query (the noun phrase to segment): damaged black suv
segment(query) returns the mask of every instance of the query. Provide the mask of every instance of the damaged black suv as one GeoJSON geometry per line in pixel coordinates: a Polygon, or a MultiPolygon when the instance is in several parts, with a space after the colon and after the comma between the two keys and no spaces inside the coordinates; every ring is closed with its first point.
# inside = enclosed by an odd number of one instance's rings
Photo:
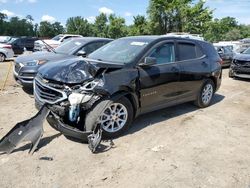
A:
{"type": "Polygon", "coordinates": [[[36,103],[38,108],[46,104],[50,110],[47,120],[51,126],[68,136],[82,139],[99,126],[106,137],[115,137],[124,132],[138,115],[193,100],[198,107],[206,107],[210,104],[214,94],[221,85],[221,60],[214,48],[210,43],[197,40],[166,36],[139,36],[137,37],[127,37],[116,40],[102,47],[85,58],[79,58],[56,62],[42,66],[39,70],[34,83],[34,92],[36,103]]]}

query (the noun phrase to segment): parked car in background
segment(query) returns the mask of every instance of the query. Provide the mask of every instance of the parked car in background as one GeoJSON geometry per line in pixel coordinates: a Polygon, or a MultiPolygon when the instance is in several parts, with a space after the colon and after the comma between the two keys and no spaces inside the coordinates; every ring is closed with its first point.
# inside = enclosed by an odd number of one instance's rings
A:
{"type": "Polygon", "coordinates": [[[223,62],[222,66],[224,67],[228,67],[230,66],[232,61],[235,54],[232,50],[233,49],[229,46],[225,46],[219,45],[214,44],[214,46],[222,60],[223,60],[223,62]]]}
{"type": "Polygon", "coordinates": [[[12,38],[10,36],[0,36],[0,43],[6,43],[12,38]]]}
{"type": "Polygon", "coordinates": [[[218,90],[221,84],[221,59],[212,44],[204,41],[168,36],[139,36],[137,37],[129,37],[118,39],[104,46],[90,54],[87,58],[77,59],[69,59],[46,64],[40,68],[34,82],[34,94],[37,106],[39,108],[46,103],[51,112],[47,118],[50,125],[64,134],[68,136],[86,140],[88,135],[94,131],[101,129],[105,137],[114,137],[118,136],[124,132],[138,115],[174,105],[190,101],[194,101],[197,106],[202,107],[206,107],[210,105],[215,92],[218,90]]]}
{"type": "Polygon", "coordinates": [[[55,49],[54,51],[50,52],[35,52],[32,54],[26,55],[22,55],[18,57],[15,59],[14,74],[14,78],[21,84],[25,87],[32,87],[33,85],[33,80],[37,73],[38,68],[46,63],[53,63],[53,61],[60,60],[64,60],[72,58],[75,58],[75,56],[85,56],[111,41],[113,40],[111,39],[103,38],[87,37],[84,37],[80,38],[73,38],[55,49]]]}
{"type": "Polygon", "coordinates": [[[14,52],[11,45],[7,44],[1,44],[0,42],[0,62],[2,62],[9,58],[12,58],[14,56],[14,52]]]}
{"type": "Polygon", "coordinates": [[[55,48],[57,47],[63,42],[67,39],[79,37],[82,37],[82,35],[65,34],[61,34],[59,35],[58,35],[53,38],[48,40],[49,39],[45,40],[38,40],[35,42],[34,51],[51,51],[51,48],[55,48]]]}
{"type": "Polygon", "coordinates": [[[250,47],[240,54],[237,54],[234,58],[231,64],[229,71],[229,77],[234,78],[234,77],[243,78],[250,78],[250,47]]]}
{"type": "Polygon", "coordinates": [[[15,54],[22,54],[25,50],[32,51],[33,51],[34,47],[34,42],[39,39],[35,37],[13,37],[6,43],[12,45],[12,48],[15,54]]]}

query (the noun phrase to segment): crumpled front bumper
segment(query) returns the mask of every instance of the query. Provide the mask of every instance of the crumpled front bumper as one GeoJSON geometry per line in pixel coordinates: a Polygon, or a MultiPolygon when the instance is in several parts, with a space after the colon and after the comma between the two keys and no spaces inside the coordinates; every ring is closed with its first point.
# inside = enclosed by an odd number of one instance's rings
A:
{"type": "Polygon", "coordinates": [[[95,154],[96,150],[100,143],[102,138],[102,132],[100,127],[96,127],[94,131],[87,132],[81,131],[73,127],[67,125],[60,121],[59,117],[51,111],[47,105],[43,105],[39,112],[33,117],[29,119],[16,124],[0,141],[0,153],[5,153],[10,154],[21,142],[26,141],[31,141],[31,147],[29,153],[33,154],[37,148],[38,145],[42,137],[43,133],[43,123],[46,118],[50,125],[55,129],[65,135],[71,137],[78,139],[85,142],[89,144],[89,149],[95,154]]]}
{"type": "Polygon", "coordinates": [[[75,138],[80,140],[84,142],[86,142],[89,140],[87,139],[90,134],[92,134],[92,131],[88,132],[85,132],[73,127],[66,124],[62,122],[58,116],[52,112],[49,112],[51,113],[47,116],[47,120],[51,127],[52,127],[63,134],[63,135],[75,138]]]}
{"type": "Polygon", "coordinates": [[[244,78],[248,78],[249,80],[250,76],[250,67],[247,67],[235,65],[231,65],[229,72],[230,77],[235,77],[244,78]]]}

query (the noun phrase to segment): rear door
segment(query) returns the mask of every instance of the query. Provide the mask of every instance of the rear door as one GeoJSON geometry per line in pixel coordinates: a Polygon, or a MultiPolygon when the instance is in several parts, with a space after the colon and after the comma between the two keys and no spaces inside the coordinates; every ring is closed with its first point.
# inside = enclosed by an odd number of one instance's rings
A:
{"type": "Polygon", "coordinates": [[[182,95],[180,97],[192,100],[196,98],[198,92],[203,82],[203,79],[208,75],[210,75],[210,65],[209,61],[206,56],[203,52],[201,48],[197,43],[189,41],[182,40],[177,42],[178,56],[178,60],[180,67],[180,83],[181,91],[182,95]]]}
{"type": "Polygon", "coordinates": [[[155,108],[156,109],[165,106],[168,102],[173,101],[178,97],[180,88],[179,87],[179,66],[176,62],[176,56],[175,52],[176,50],[174,41],[165,41],[159,43],[149,50],[145,57],[153,57],[157,59],[157,64],[149,66],[139,66],[140,84],[140,91],[141,103],[142,111],[150,111],[155,108]]]}

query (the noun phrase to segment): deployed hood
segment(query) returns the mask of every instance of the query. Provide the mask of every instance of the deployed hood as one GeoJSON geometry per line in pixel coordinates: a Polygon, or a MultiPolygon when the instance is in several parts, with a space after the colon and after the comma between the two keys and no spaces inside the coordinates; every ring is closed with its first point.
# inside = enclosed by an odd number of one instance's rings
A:
{"type": "Polygon", "coordinates": [[[52,52],[34,52],[34,53],[26,55],[22,55],[16,58],[16,62],[19,63],[32,61],[37,60],[41,60],[52,61],[59,60],[63,59],[72,58],[72,55],[65,54],[61,54],[52,52]]]}
{"type": "Polygon", "coordinates": [[[69,84],[77,84],[82,83],[89,80],[93,80],[100,73],[109,68],[115,69],[119,69],[122,68],[122,65],[115,64],[104,62],[81,58],[82,57],[77,57],[69,59],[46,64],[40,67],[38,71],[38,72],[41,77],[48,80],[53,81],[69,84]]]}
{"type": "Polygon", "coordinates": [[[242,61],[250,61],[250,54],[237,54],[234,58],[234,59],[242,61]]]}

